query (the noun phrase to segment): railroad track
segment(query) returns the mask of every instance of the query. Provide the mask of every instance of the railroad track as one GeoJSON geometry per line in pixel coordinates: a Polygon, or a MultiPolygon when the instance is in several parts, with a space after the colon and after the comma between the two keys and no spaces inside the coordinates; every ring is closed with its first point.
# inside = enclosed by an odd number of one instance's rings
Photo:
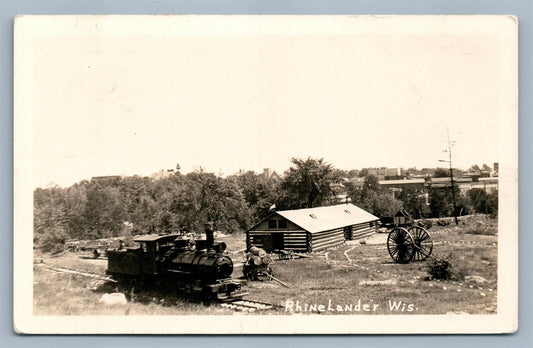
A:
{"type": "MultiPolygon", "coordinates": [[[[220,306],[224,308],[236,311],[245,312],[256,312],[261,311],[274,310],[282,307],[268,303],[249,300],[240,299],[236,299],[225,302],[219,303],[220,306]]],[[[99,280],[117,283],[117,281],[109,277],[107,277],[94,273],[80,270],[61,267],[51,267],[42,265],[41,268],[48,271],[56,273],[71,274],[92,278],[99,280]]]]}
{"type": "Polygon", "coordinates": [[[99,274],[94,273],[75,269],[72,269],[60,267],[54,267],[42,266],[41,268],[51,272],[60,273],[72,274],[87,277],[110,282],[116,283],[117,281],[109,277],[103,276],[99,274]]]}
{"type": "Polygon", "coordinates": [[[237,299],[232,301],[220,303],[219,305],[224,308],[242,312],[252,312],[272,310],[278,309],[280,306],[268,303],[261,302],[250,300],[237,299]]]}

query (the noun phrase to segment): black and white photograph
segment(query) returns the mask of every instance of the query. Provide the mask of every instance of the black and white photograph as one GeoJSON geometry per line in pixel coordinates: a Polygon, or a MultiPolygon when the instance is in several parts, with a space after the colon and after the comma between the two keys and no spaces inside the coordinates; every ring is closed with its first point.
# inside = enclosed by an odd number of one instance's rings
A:
{"type": "Polygon", "coordinates": [[[512,333],[518,326],[518,22],[514,16],[251,16],[18,16],[14,25],[14,324],[16,332],[34,334],[285,334],[512,333]]]}

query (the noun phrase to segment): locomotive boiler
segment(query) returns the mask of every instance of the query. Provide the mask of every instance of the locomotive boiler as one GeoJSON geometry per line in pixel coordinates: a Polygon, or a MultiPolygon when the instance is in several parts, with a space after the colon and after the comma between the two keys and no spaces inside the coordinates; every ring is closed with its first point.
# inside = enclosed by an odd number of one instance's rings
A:
{"type": "Polygon", "coordinates": [[[206,253],[195,251],[184,251],[182,252],[177,252],[171,256],[170,260],[167,265],[169,272],[175,272],[188,275],[193,275],[196,277],[204,279],[214,279],[212,280],[229,278],[233,271],[233,265],[232,261],[229,257],[215,253],[206,253]]]}
{"type": "Polygon", "coordinates": [[[146,283],[159,283],[163,282],[187,293],[199,294],[204,297],[223,299],[242,297],[246,294],[242,290],[243,281],[230,278],[233,271],[233,261],[224,253],[226,246],[224,242],[215,243],[211,225],[207,224],[205,229],[206,235],[206,240],[193,240],[176,234],[162,235],[147,235],[134,240],[141,246],[122,250],[107,250],[108,264],[107,274],[118,279],[142,280],[146,283]]]}

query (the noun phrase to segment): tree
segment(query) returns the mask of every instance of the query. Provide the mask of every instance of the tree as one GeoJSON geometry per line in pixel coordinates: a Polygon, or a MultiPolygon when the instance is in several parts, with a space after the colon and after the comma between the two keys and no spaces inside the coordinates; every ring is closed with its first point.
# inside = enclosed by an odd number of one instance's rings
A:
{"type": "Polygon", "coordinates": [[[348,171],[340,169],[333,168],[333,176],[340,179],[340,178],[344,178],[348,177],[348,171]]]}
{"type": "Polygon", "coordinates": [[[120,192],[125,211],[125,220],[133,224],[132,234],[139,234],[156,233],[157,220],[156,216],[158,211],[162,208],[158,202],[161,198],[155,187],[160,181],[153,182],[149,177],[134,176],[126,178],[121,181],[120,192]]]}
{"type": "Polygon", "coordinates": [[[484,189],[478,188],[472,188],[467,192],[467,196],[471,204],[473,210],[477,213],[485,214],[489,214],[493,216],[496,216],[498,212],[498,191],[491,192],[489,195],[484,189]]]}
{"type": "Polygon", "coordinates": [[[293,165],[287,170],[281,183],[280,204],[289,209],[308,208],[324,205],[334,201],[334,193],[331,186],[333,182],[337,179],[334,174],[334,169],[332,165],[327,163],[322,159],[313,159],[310,157],[306,160],[294,158],[291,161],[293,165]]]}
{"type": "Polygon", "coordinates": [[[345,183],[348,196],[355,205],[370,212],[378,217],[393,216],[397,211],[401,209],[403,205],[401,201],[395,198],[389,193],[383,191],[376,176],[367,174],[362,185],[351,182],[345,183]]]}
{"type": "Polygon", "coordinates": [[[379,180],[376,176],[372,175],[369,175],[365,177],[363,188],[363,191],[381,191],[381,188],[379,184],[379,180]]]}
{"type": "Polygon", "coordinates": [[[33,221],[34,227],[34,243],[39,244],[43,242],[44,238],[58,231],[62,234],[67,225],[67,218],[65,214],[63,189],[56,187],[45,189],[37,188],[34,192],[34,217],[33,221]]]}
{"type": "Polygon", "coordinates": [[[424,196],[424,190],[411,187],[407,187],[400,192],[397,197],[403,204],[404,209],[411,214],[413,218],[417,219],[425,217],[429,214],[429,210],[426,204],[426,199],[424,196]]]}
{"type": "Polygon", "coordinates": [[[486,171],[491,171],[492,169],[491,167],[486,164],[484,164],[483,163],[482,168],[481,170],[486,171]]]}
{"type": "Polygon", "coordinates": [[[451,201],[451,197],[449,193],[449,190],[445,189],[437,188],[430,188],[429,191],[430,205],[431,217],[438,218],[448,216],[450,216],[453,209],[451,201]]]}
{"type": "Polygon", "coordinates": [[[450,177],[450,172],[448,169],[442,168],[438,168],[434,170],[433,177],[438,178],[450,177]]]}
{"type": "Polygon", "coordinates": [[[64,193],[63,203],[65,223],[64,229],[66,234],[71,238],[75,238],[80,239],[85,235],[87,226],[84,213],[86,209],[87,201],[87,181],[84,181],[78,184],[75,184],[63,191],[64,193]]]}
{"type": "Polygon", "coordinates": [[[475,173],[479,173],[481,169],[480,168],[477,164],[472,165],[469,169],[469,171],[475,173]]]}
{"type": "Polygon", "coordinates": [[[402,209],[403,205],[401,201],[395,198],[390,194],[382,192],[373,192],[367,196],[366,200],[363,204],[364,208],[373,214],[379,217],[387,217],[394,216],[396,212],[402,209]]]}
{"type": "Polygon", "coordinates": [[[488,196],[484,189],[478,188],[471,188],[467,193],[467,195],[470,201],[471,205],[473,209],[476,213],[481,213],[486,214],[487,212],[487,200],[488,196]]]}
{"type": "Polygon", "coordinates": [[[87,188],[87,202],[84,217],[87,223],[87,233],[93,237],[98,238],[116,236],[120,235],[123,228],[123,223],[126,217],[124,205],[122,201],[122,196],[116,182],[112,181],[106,182],[97,182],[91,181],[87,188]]]}
{"type": "Polygon", "coordinates": [[[359,170],[355,169],[353,169],[348,171],[348,177],[350,178],[354,178],[359,176],[359,170]]]}
{"type": "Polygon", "coordinates": [[[379,217],[388,217],[393,216],[398,210],[402,209],[403,205],[401,201],[395,198],[390,194],[386,192],[370,190],[365,191],[366,190],[359,190],[351,191],[349,195],[352,202],[357,206],[379,217]]]}
{"type": "Polygon", "coordinates": [[[269,208],[277,201],[276,192],[277,182],[266,178],[262,175],[257,175],[254,171],[249,171],[243,174],[229,179],[234,181],[239,186],[247,205],[252,215],[254,221],[258,221],[265,217],[270,213],[269,208]]]}
{"type": "Polygon", "coordinates": [[[368,169],[366,168],[362,168],[364,169],[360,170],[359,175],[359,177],[366,177],[369,173],[368,169]]]}
{"type": "Polygon", "coordinates": [[[352,202],[359,203],[362,207],[366,206],[366,202],[373,193],[379,193],[382,191],[380,186],[379,181],[376,176],[371,175],[366,176],[362,186],[357,186],[353,183],[347,183],[346,187],[348,195],[352,201],[352,202]]]}
{"type": "Polygon", "coordinates": [[[180,189],[180,193],[175,195],[171,206],[170,211],[180,215],[177,221],[182,227],[188,230],[199,232],[203,232],[203,227],[206,222],[214,222],[217,229],[232,233],[247,228],[251,222],[251,215],[243,195],[237,184],[233,181],[229,179],[225,179],[216,176],[212,173],[207,173],[201,170],[185,175],[183,185],[180,189]]]}
{"type": "Polygon", "coordinates": [[[495,190],[488,195],[487,200],[487,213],[491,215],[493,217],[497,217],[498,215],[498,190],[495,190]]]}
{"type": "Polygon", "coordinates": [[[406,176],[409,176],[425,174],[420,170],[419,170],[415,167],[411,167],[406,170],[406,176]]]}
{"type": "MultiPolygon", "coordinates": [[[[439,218],[440,217],[449,217],[454,216],[454,212],[453,201],[452,193],[450,187],[434,187],[429,189],[430,209],[431,217],[439,218]]],[[[459,190],[455,185],[454,188],[456,200],[456,209],[455,213],[457,216],[464,215],[468,214],[470,212],[467,203],[466,205],[465,197],[461,195],[459,190]]]]}
{"type": "Polygon", "coordinates": [[[57,253],[63,251],[65,247],[66,242],[68,238],[68,235],[65,230],[61,225],[56,225],[47,230],[40,241],[40,247],[43,252],[48,252],[57,253]]]}

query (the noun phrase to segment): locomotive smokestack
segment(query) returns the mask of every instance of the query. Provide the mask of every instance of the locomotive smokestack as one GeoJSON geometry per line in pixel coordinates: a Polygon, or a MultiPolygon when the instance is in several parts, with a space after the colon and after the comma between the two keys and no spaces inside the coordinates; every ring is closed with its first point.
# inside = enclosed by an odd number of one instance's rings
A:
{"type": "Polygon", "coordinates": [[[206,236],[206,248],[207,250],[212,249],[214,242],[214,237],[213,224],[211,223],[205,223],[204,225],[206,236]]]}

